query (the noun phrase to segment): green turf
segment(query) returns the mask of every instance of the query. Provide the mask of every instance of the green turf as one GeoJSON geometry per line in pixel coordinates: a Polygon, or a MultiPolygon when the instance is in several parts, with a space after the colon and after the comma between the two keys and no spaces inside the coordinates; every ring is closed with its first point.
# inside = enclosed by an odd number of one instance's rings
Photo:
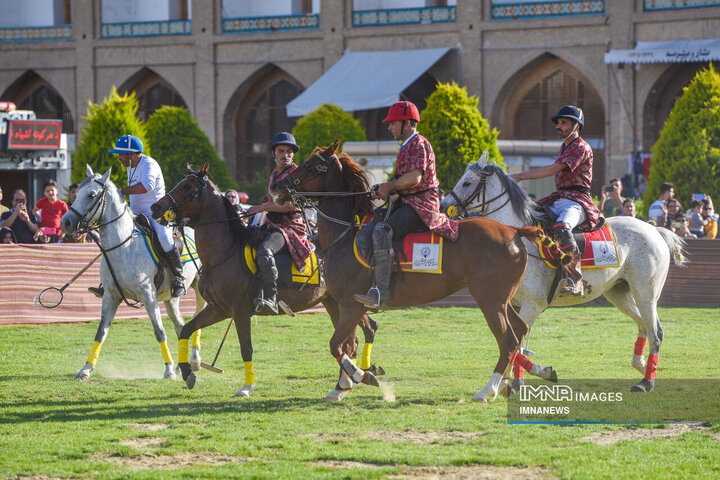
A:
{"type": "MultiPolygon", "coordinates": [[[[505,398],[483,405],[470,401],[487,381],[497,359],[497,347],[477,308],[416,308],[375,315],[380,324],[372,359],[386,369],[386,387],[397,399],[388,403],[379,389],[361,385],[341,404],[327,405],[320,401],[336,382],[338,367],[329,353],[330,321],[324,314],[259,319],[253,322],[254,358],[258,389],[250,399],[230,398],[243,385],[243,368],[236,336],[231,331],[217,364],[226,371],[220,375],[202,369],[192,392],[180,381],[162,381],[163,361],[148,320],[115,321],[103,348],[95,371],[87,384],[72,380],[89,354],[97,323],[0,327],[5,343],[0,355],[3,371],[0,381],[0,477],[77,478],[413,478],[412,466],[476,467],[481,465],[535,467],[548,478],[718,478],[720,472],[720,405],[708,410],[706,424],[670,438],[628,439],[607,446],[581,440],[598,432],[626,432],[627,425],[508,425],[505,398]]],[[[627,389],[641,377],[629,364],[636,335],[636,324],[612,308],[551,309],[540,317],[531,335],[532,360],[555,367],[561,378],[627,379],[627,389]]],[[[657,379],[719,378],[715,354],[720,311],[716,309],[660,309],[665,335],[657,379]]],[[[203,331],[203,360],[211,363],[227,323],[203,331]]],[[[176,356],[175,340],[170,340],[171,351],[176,356]]],[[[644,426],[643,431],[669,427],[644,426]]],[[[687,393],[699,399],[703,391],[687,393]]]]}

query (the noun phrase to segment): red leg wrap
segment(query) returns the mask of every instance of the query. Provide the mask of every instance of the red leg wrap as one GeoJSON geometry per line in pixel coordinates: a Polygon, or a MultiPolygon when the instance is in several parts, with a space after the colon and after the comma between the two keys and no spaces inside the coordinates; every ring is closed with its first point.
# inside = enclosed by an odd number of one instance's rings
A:
{"type": "Polygon", "coordinates": [[[646,344],[646,338],[638,337],[635,343],[634,352],[635,355],[642,356],[644,355],[644,351],[646,344]]]}
{"type": "Polygon", "coordinates": [[[650,354],[646,366],[646,370],[645,379],[655,379],[658,362],[658,355],[650,354]]]}
{"type": "Polygon", "coordinates": [[[524,368],[516,364],[514,366],[513,372],[515,380],[516,379],[523,379],[524,377],[524,368]]]}
{"type": "Polygon", "coordinates": [[[528,371],[530,371],[533,365],[533,363],[526,357],[522,354],[518,352],[514,360],[513,364],[517,367],[519,367],[528,371]]]}

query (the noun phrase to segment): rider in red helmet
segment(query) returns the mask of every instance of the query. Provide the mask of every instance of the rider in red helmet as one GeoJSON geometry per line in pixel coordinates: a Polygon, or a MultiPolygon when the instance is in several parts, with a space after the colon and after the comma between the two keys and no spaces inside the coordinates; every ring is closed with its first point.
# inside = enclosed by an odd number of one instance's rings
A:
{"type": "Polygon", "coordinates": [[[561,108],[552,120],[556,125],[556,130],[563,142],[558,158],[553,164],[532,170],[510,175],[517,181],[554,176],[558,190],[537,202],[542,205],[547,205],[557,217],[552,233],[561,248],[570,258],[570,262],[566,266],[565,276],[558,289],[558,296],[576,295],[581,297],[584,291],[582,281],[579,251],[571,230],[577,226],[585,230],[590,230],[597,224],[600,212],[593,202],[590,193],[592,174],[593,153],[590,145],[581,138],[579,133],[584,125],[584,115],[581,109],[575,106],[568,105],[561,108]]]}
{"type": "Polygon", "coordinates": [[[458,224],[440,212],[439,183],[436,173],[435,156],[430,142],[416,131],[420,118],[419,111],[413,103],[408,101],[400,101],[392,105],[383,123],[387,123],[393,138],[402,142],[395,167],[394,177],[391,181],[374,186],[372,199],[393,200],[392,209],[389,218],[385,209],[376,211],[374,219],[362,230],[363,234],[372,236],[373,252],[375,268],[375,282],[367,294],[354,294],[355,300],[369,307],[381,309],[386,307],[390,298],[390,290],[389,286],[393,259],[392,240],[400,241],[407,233],[431,230],[453,241],[458,237],[458,224]]]}

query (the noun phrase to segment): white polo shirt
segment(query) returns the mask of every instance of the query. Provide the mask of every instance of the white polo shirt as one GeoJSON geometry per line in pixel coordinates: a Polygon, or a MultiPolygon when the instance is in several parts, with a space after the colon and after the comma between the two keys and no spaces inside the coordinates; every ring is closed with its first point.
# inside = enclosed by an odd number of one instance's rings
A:
{"type": "Polygon", "coordinates": [[[152,158],[143,154],[135,168],[128,167],[127,171],[128,179],[128,187],[140,183],[144,186],[147,192],[143,194],[135,194],[129,195],[129,202],[131,211],[135,214],[142,213],[149,217],[151,214],[151,206],[165,195],[165,189],[164,178],[159,164],[152,158]]]}

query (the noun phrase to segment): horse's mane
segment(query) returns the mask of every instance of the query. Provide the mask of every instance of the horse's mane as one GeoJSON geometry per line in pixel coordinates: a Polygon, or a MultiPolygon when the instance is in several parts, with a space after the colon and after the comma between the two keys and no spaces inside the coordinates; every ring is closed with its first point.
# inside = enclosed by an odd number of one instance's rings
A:
{"type": "MultiPolygon", "coordinates": [[[[362,168],[346,153],[341,153],[337,155],[342,167],[342,172],[343,182],[346,188],[347,192],[367,192],[369,189],[369,183],[366,175],[362,168]]],[[[372,215],[374,210],[370,197],[365,195],[359,195],[354,197],[353,213],[361,217],[372,215]]],[[[312,153],[321,152],[326,149],[322,147],[316,147],[312,153]]]]}
{"type": "Polygon", "coordinates": [[[537,205],[535,201],[510,177],[506,173],[503,169],[498,166],[493,164],[489,164],[485,168],[498,176],[502,184],[509,194],[512,207],[516,215],[527,225],[536,225],[540,215],[536,209],[537,205]]]}

